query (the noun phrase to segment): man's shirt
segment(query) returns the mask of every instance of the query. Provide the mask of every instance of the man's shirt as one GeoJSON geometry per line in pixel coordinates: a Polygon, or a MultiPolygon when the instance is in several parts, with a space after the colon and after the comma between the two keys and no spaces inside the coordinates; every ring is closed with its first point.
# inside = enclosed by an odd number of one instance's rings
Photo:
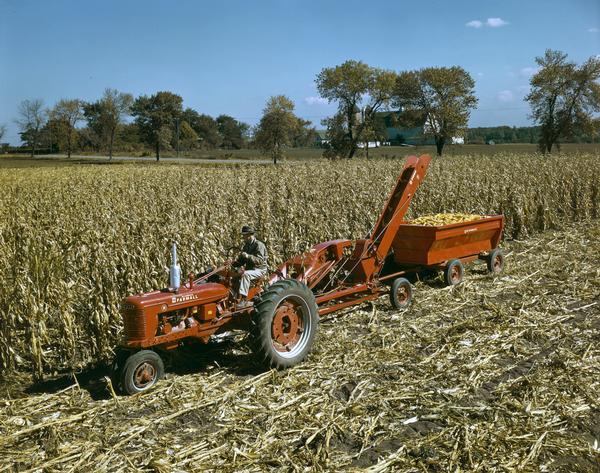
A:
{"type": "Polygon", "coordinates": [[[254,238],[254,239],[244,244],[242,251],[248,254],[249,256],[246,261],[240,261],[246,264],[246,269],[267,269],[267,262],[268,256],[266,247],[264,243],[254,238]]]}

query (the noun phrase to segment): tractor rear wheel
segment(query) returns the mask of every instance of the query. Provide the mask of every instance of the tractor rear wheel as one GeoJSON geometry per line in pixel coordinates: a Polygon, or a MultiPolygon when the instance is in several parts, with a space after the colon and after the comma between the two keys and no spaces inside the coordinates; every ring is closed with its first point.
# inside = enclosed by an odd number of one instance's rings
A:
{"type": "Polygon", "coordinates": [[[270,368],[283,369],[294,366],[302,361],[311,350],[317,333],[319,320],[317,306],[313,293],[304,283],[291,279],[285,279],[277,282],[266,289],[255,303],[250,334],[250,340],[252,348],[260,363],[270,368]]]}
{"type": "Polygon", "coordinates": [[[488,255],[486,259],[488,271],[491,273],[499,273],[503,271],[504,265],[504,255],[501,249],[498,248],[491,251],[488,255]]]}
{"type": "Polygon", "coordinates": [[[126,360],[122,368],[121,386],[124,392],[131,395],[149,390],[153,386],[164,376],[164,365],[162,360],[156,352],[149,350],[143,350],[134,353],[126,360]]]}
{"type": "Polygon", "coordinates": [[[449,286],[453,286],[458,284],[462,282],[464,273],[464,267],[460,260],[456,259],[449,261],[444,271],[444,277],[445,283],[449,286]]]}
{"type": "Polygon", "coordinates": [[[410,304],[412,300],[412,288],[410,282],[405,278],[399,277],[393,281],[392,285],[390,289],[390,301],[392,306],[396,309],[403,309],[407,308],[410,304]]]}

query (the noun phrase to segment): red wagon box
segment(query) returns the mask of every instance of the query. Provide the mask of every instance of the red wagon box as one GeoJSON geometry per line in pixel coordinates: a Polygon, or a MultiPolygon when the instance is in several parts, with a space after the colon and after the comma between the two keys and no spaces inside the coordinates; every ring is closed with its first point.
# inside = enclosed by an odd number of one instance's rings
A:
{"type": "Polygon", "coordinates": [[[394,253],[395,262],[401,264],[438,265],[453,259],[462,259],[471,257],[496,248],[500,240],[504,222],[503,215],[486,216],[481,219],[437,226],[416,225],[405,223],[400,225],[392,245],[394,253]]]}

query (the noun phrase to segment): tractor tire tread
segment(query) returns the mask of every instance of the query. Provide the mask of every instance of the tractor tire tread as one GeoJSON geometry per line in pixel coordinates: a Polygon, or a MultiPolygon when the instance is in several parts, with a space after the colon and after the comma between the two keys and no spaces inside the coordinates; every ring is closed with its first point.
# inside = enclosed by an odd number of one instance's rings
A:
{"type": "Polygon", "coordinates": [[[258,362],[270,368],[281,369],[287,368],[301,362],[309,352],[318,328],[318,310],[313,293],[307,286],[293,279],[285,279],[276,282],[264,291],[255,305],[253,313],[249,340],[249,344],[258,362]],[[280,300],[286,293],[302,297],[310,307],[313,331],[312,338],[306,349],[296,358],[292,359],[278,357],[274,351],[272,343],[270,330],[272,318],[280,300]]]}

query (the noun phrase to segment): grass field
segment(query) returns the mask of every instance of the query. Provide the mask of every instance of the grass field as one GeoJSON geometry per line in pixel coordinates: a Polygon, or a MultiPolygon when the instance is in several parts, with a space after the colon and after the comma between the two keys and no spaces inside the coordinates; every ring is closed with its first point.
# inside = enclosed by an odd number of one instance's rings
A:
{"type": "Polygon", "coordinates": [[[337,237],[361,238],[373,224],[403,163],[397,159],[297,163],[279,166],[112,165],[3,167],[0,171],[0,364],[3,382],[0,386],[0,468],[115,471],[236,470],[336,470],[369,467],[373,470],[590,471],[598,467],[600,352],[598,348],[600,281],[600,161],[597,152],[550,156],[504,152],[498,155],[464,155],[435,159],[413,203],[408,217],[440,212],[501,213],[507,218],[503,245],[508,253],[508,271],[494,279],[478,267],[469,272],[465,285],[442,289],[440,279],[417,283],[414,306],[407,312],[392,311],[385,299],[325,320],[315,350],[306,362],[287,372],[261,372],[243,345],[201,348],[173,360],[170,378],[149,394],[113,400],[102,378],[122,329],[118,307],[123,296],[166,285],[170,241],[178,240],[183,274],[220,262],[228,246],[239,243],[239,227],[252,222],[270,249],[271,267],[313,243],[337,237]]]}

